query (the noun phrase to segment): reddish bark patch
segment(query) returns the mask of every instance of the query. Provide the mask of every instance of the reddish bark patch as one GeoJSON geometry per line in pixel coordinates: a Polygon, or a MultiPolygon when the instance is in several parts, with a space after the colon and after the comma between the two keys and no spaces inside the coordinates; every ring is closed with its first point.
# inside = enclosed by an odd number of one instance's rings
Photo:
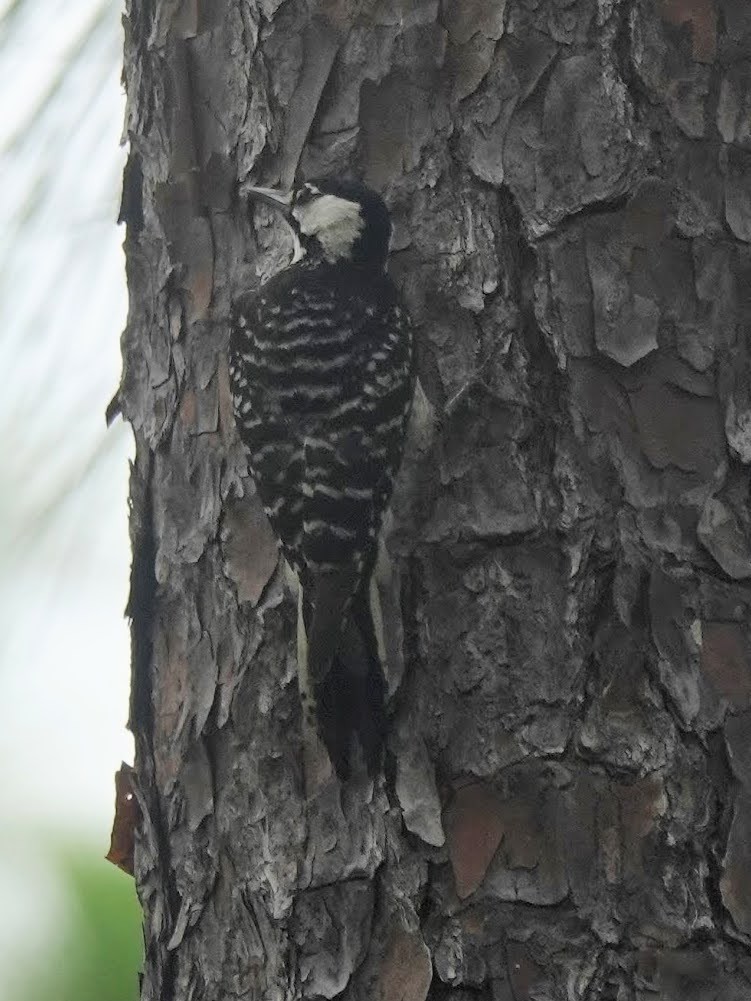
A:
{"type": "Polygon", "coordinates": [[[120,768],[115,774],[115,813],[112,830],[110,848],[105,858],[131,876],[134,876],[134,853],[135,831],[140,815],[138,804],[133,787],[134,769],[123,761],[120,768]]]}
{"type": "Polygon", "coordinates": [[[380,979],[380,996],[383,1001],[425,1001],[432,981],[432,965],[429,951],[419,933],[415,932],[410,933],[400,929],[393,934],[388,942],[380,979]]]}
{"type": "Polygon", "coordinates": [[[729,622],[704,622],[702,626],[702,642],[701,665],[704,673],[719,694],[725,698],[734,709],[744,709],[751,706],[751,660],[747,643],[743,632],[738,624],[729,622]]]}
{"type": "Polygon", "coordinates": [[[716,27],[717,17],[714,0],[662,0],[661,4],[663,20],[676,26],[687,24],[691,26],[692,46],[692,55],[695,61],[705,63],[712,63],[716,55],[717,33],[716,27]]]}
{"type": "Polygon", "coordinates": [[[257,605],[266,586],[276,567],[278,559],[278,547],[271,527],[257,496],[250,496],[227,505],[222,532],[222,545],[225,561],[225,572],[236,585],[239,601],[257,605]]]}
{"type": "Polygon", "coordinates": [[[640,875],[643,865],[642,854],[643,842],[654,829],[660,817],[667,811],[668,803],[662,781],[658,776],[652,775],[628,785],[615,786],[620,808],[620,822],[624,870],[625,875],[640,875]]]}
{"type": "Polygon", "coordinates": [[[479,887],[500,844],[506,828],[503,805],[499,797],[488,787],[478,782],[459,789],[445,813],[444,824],[450,858],[455,878],[457,895],[463,900],[479,887]]]}
{"type": "Polygon", "coordinates": [[[178,418],[185,427],[190,430],[194,429],[196,423],[198,407],[196,394],[194,391],[186,389],[182,395],[178,411],[178,418]]]}

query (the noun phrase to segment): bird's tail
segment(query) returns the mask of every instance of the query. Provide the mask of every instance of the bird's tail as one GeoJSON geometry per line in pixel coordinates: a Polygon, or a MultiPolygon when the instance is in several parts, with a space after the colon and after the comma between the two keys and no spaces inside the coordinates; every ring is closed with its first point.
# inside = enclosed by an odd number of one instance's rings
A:
{"type": "Polygon", "coordinates": [[[316,588],[315,607],[303,601],[306,630],[309,641],[307,647],[308,668],[318,731],[340,780],[349,777],[356,744],[359,744],[368,773],[373,777],[380,768],[386,734],[386,683],[384,673],[385,658],[380,607],[376,582],[370,577],[360,583],[351,601],[346,602],[340,618],[321,634],[320,618],[316,611],[338,604],[331,599],[331,587],[316,588]]]}

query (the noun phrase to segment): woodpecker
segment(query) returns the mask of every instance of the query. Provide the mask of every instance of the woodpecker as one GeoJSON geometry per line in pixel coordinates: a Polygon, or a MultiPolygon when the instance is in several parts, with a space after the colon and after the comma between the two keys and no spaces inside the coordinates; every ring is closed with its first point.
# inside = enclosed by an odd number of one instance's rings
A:
{"type": "Polygon", "coordinates": [[[374,570],[383,521],[401,461],[414,388],[414,358],[411,320],[386,269],[392,227],[386,205],[379,195],[358,181],[329,178],[305,182],[287,192],[255,186],[249,196],[280,211],[293,232],[294,254],[291,263],[256,290],[239,295],[232,308],[229,368],[235,418],[256,488],[285,557],[298,579],[298,666],[301,695],[308,725],[315,727],[340,778],[349,777],[356,739],[371,776],[379,770],[385,733],[385,649],[374,570]]]}

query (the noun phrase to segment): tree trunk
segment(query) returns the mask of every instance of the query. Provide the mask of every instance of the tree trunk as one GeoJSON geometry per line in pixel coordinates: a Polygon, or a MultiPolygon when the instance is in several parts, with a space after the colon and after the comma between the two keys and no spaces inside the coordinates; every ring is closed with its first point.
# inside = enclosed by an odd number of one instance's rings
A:
{"type": "Polygon", "coordinates": [[[145,915],[144,999],[468,999],[738,1001],[751,997],[751,570],[749,525],[751,257],[751,9],[736,0],[357,0],[182,3],[130,0],[126,16],[127,133],[131,148],[123,195],[130,304],[120,402],[137,440],[132,479],[133,726],[139,804],[136,877],[145,915]],[[282,225],[244,208],[243,185],[354,171],[386,196],[396,226],[391,266],[417,322],[420,377],[433,419],[416,428],[394,506],[388,629],[394,645],[389,751],[384,778],[305,791],[295,670],[295,610],[232,423],[226,357],[229,300],[284,265],[290,246],[282,225]]]}

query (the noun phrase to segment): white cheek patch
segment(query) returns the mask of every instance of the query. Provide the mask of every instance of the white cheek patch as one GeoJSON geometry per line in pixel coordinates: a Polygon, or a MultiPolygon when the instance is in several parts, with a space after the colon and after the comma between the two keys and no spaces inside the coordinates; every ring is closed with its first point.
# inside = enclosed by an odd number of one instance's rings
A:
{"type": "Polygon", "coordinates": [[[331,260],[349,255],[356,240],[363,230],[364,223],[359,204],[327,193],[305,204],[296,206],[293,212],[303,234],[316,237],[321,245],[326,258],[331,260]]]}

